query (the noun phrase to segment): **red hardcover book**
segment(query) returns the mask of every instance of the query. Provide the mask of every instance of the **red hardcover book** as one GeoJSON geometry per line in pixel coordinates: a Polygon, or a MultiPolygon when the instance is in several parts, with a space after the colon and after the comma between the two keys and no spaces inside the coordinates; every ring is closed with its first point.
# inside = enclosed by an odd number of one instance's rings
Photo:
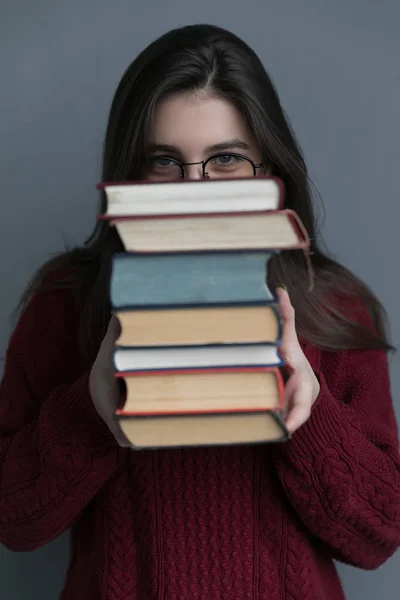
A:
{"type": "Polygon", "coordinates": [[[209,414],[263,412],[270,410],[281,412],[283,408],[284,387],[282,375],[278,367],[249,366],[247,367],[213,367],[190,369],[166,369],[123,372],[116,371],[116,376],[124,380],[126,385],[126,401],[124,407],[116,411],[117,416],[138,416],[192,414],[209,414]]]}
{"type": "Polygon", "coordinates": [[[133,252],[177,252],[265,250],[309,249],[310,241],[306,229],[295,211],[287,209],[272,211],[259,211],[236,213],[210,213],[128,216],[99,215],[100,219],[109,220],[117,230],[126,251],[133,252]]]}

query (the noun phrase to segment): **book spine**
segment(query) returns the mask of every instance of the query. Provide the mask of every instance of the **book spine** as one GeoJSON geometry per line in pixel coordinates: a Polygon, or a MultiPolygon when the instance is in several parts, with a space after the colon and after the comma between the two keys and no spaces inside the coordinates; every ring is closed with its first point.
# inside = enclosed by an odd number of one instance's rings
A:
{"type": "MultiPolygon", "coordinates": [[[[128,346],[119,346],[117,342],[115,345],[115,351],[120,350],[126,351],[133,350],[138,350],[146,352],[157,350],[157,351],[173,349],[173,350],[188,349],[187,344],[167,345],[157,345],[157,347],[132,344],[128,346]]],[[[234,347],[239,348],[249,346],[254,346],[277,347],[277,344],[273,342],[251,342],[239,343],[235,342],[235,343],[224,344],[216,343],[211,343],[206,345],[207,348],[214,349],[212,348],[219,349],[230,348],[234,347]]],[[[206,347],[203,345],[203,344],[190,344],[190,351],[206,347]]]]}
{"type": "MultiPolygon", "coordinates": [[[[166,373],[172,370],[177,369],[183,373],[193,371],[193,366],[162,367],[136,368],[124,369],[118,369],[114,358],[114,367],[116,372],[121,374],[123,377],[138,373],[145,372],[149,374],[166,373]]],[[[277,366],[283,366],[284,362],[281,356],[278,362],[271,364],[259,365],[261,364],[238,363],[233,366],[232,364],[228,363],[219,365],[219,368],[226,369],[233,369],[242,370],[248,368],[256,369],[260,368],[271,368],[277,366]]],[[[201,366],[196,366],[196,370],[205,372],[216,367],[209,365],[203,365],[201,366]]]]}
{"type": "Polygon", "coordinates": [[[155,213],[143,214],[126,214],[116,215],[101,213],[97,214],[97,218],[100,220],[110,221],[113,223],[117,223],[123,221],[140,221],[163,220],[190,219],[200,219],[217,217],[232,218],[239,218],[245,216],[272,214],[277,212],[281,212],[281,209],[264,209],[262,210],[252,210],[237,212],[210,212],[188,213],[165,213],[159,214],[155,213]]]}
{"type": "Polygon", "coordinates": [[[181,410],[165,411],[154,411],[156,412],[148,411],[127,411],[123,409],[116,409],[115,415],[119,417],[161,417],[165,418],[179,416],[201,416],[214,415],[212,416],[225,415],[254,414],[254,413],[261,414],[265,414],[267,411],[272,413],[278,409],[252,408],[239,408],[234,410],[230,407],[225,410],[221,409],[211,409],[206,411],[194,410],[185,410],[183,413],[181,410]]]}
{"type": "Polygon", "coordinates": [[[112,302],[112,308],[115,314],[119,312],[123,313],[132,311],[139,312],[165,310],[186,310],[199,309],[203,310],[220,308],[239,307],[247,308],[252,307],[261,307],[259,306],[271,307],[276,312],[275,308],[277,303],[274,297],[269,300],[259,301],[261,300],[237,301],[214,302],[204,303],[197,302],[195,303],[164,303],[156,304],[152,303],[146,304],[137,304],[133,303],[129,304],[116,305],[112,302]]]}
{"type": "MultiPolygon", "coordinates": [[[[271,444],[282,443],[289,439],[283,432],[281,438],[276,438],[273,440],[264,439],[266,440],[245,442],[241,441],[239,442],[235,441],[233,445],[240,447],[269,445],[271,444]]],[[[166,448],[172,450],[176,449],[180,449],[183,447],[180,445],[155,445],[155,444],[144,446],[137,445],[132,443],[132,450],[136,451],[145,450],[162,450],[166,448]]],[[[189,444],[185,444],[184,448],[196,448],[200,447],[205,448],[226,447],[232,446],[232,441],[227,443],[215,443],[189,444]]]]}
{"type": "MultiPolygon", "coordinates": [[[[279,369],[272,367],[262,367],[258,366],[247,366],[242,368],[238,368],[235,366],[224,367],[220,366],[216,367],[207,367],[207,371],[215,373],[242,372],[248,373],[261,372],[274,372],[280,380],[281,376],[279,369]]],[[[172,375],[189,374],[196,374],[204,369],[194,368],[184,369],[178,368],[168,369],[168,373],[172,375]]],[[[142,376],[149,376],[150,371],[146,369],[140,369],[142,370],[128,371],[123,374],[121,372],[117,372],[117,377],[142,376]]],[[[151,370],[152,375],[156,375],[159,373],[165,375],[164,370],[160,369],[151,370]]]]}

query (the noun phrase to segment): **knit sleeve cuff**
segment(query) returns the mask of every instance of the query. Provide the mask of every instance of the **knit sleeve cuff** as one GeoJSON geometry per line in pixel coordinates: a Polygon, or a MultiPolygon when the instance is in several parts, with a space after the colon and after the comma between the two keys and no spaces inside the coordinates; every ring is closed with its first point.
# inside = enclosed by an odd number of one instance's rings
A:
{"type": "Polygon", "coordinates": [[[109,450],[121,450],[112,433],[95,409],[89,390],[89,373],[87,372],[71,384],[60,387],[53,391],[43,405],[40,418],[48,435],[58,441],[73,442],[79,445],[84,445],[92,454],[109,450]]]}
{"type": "Polygon", "coordinates": [[[293,435],[291,439],[282,445],[282,450],[290,455],[298,457],[320,454],[328,447],[334,446],[334,440],[340,440],[343,434],[343,429],[344,425],[343,421],[342,408],[329,391],[323,372],[315,372],[320,384],[320,392],[312,408],[310,417],[293,435]]]}

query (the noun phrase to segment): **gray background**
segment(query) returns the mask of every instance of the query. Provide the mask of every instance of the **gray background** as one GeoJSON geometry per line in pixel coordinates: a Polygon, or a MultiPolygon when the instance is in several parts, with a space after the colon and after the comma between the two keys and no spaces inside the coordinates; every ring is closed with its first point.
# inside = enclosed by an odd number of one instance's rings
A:
{"type": "MultiPolygon", "coordinates": [[[[310,171],[325,203],[326,216],[322,230],[328,249],[366,281],[385,303],[391,319],[393,338],[398,345],[400,337],[398,257],[394,254],[399,229],[400,203],[398,187],[400,123],[400,3],[396,0],[375,0],[371,5],[363,0],[220,0],[179,1],[79,0],[0,0],[0,283],[0,357],[4,355],[11,329],[10,314],[31,272],[53,252],[83,240],[92,229],[97,207],[96,183],[99,177],[101,149],[108,109],[119,78],[133,57],[149,42],[167,29],[190,23],[207,22],[224,26],[242,36],[259,54],[275,82],[308,161],[310,171]]],[[[34,599],[55,600],[64,579],[68,550],[67,534],[42,549],[28,554],[11,553],[0,546],[0,600],[34,599]]],[[[396,595],[400,558],[399,553],[375,573],[339,566],[349,600],[389,599],[396,595]]],[[[400,412],[399,356],[392,359],[393,392],[398,416],[400,412]]]]}

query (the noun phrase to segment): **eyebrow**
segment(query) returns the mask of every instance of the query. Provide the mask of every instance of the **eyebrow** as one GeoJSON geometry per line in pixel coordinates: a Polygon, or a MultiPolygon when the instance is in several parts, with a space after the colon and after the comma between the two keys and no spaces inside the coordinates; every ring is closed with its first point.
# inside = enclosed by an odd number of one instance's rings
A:
{"type": "MultiPolygon", "coordinates": [[[[205,153],[219,152],[223,151],[236,149],[249,150],[250,148],[249,144],[238,138],[228,140],[215,144],[208,146],[204,149],[205,153]]],[[[181,154],[181,150],[177,147],[172,145],[162,144],[149,144],[149,152],[163,152],[175,154],[181,154]]]]}
{"type": "Polygon", "coordinates": [[[245,142],[238,138],[228,140],[220,143],[209,146],[205,148],[206,153],[217,151],[220,151],[232,149],[238,149],[249,150],[250,146],[245,142]]]}

